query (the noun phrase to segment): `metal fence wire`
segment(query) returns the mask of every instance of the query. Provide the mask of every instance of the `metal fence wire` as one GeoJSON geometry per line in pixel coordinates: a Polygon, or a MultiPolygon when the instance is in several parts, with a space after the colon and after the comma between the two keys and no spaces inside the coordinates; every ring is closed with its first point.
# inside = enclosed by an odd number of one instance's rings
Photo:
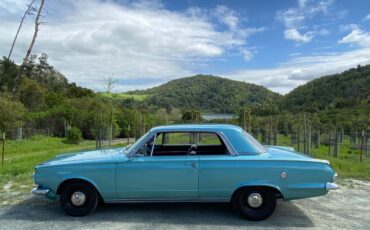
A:
{"type": "Polygon", "coordinates": [[[369,141],[370,133],[363,131],[346,132],[342,131],[321,131],[309,130],[303,131],[298,129],[294,130],[282,129],[277,129],[255,128],[251,127],[248,132],[263,144],[268,145],[281,145],[294,146],[296,151],[306,153],[304,154],[310,155],[314,149],[318,149],[323,146],[327,146],[327,154],[334,157],[338,157],[342,150],[342,146],[346,146],[350,152],[357,152],[361,155],[368,156],[370,148],[369,141]]]}

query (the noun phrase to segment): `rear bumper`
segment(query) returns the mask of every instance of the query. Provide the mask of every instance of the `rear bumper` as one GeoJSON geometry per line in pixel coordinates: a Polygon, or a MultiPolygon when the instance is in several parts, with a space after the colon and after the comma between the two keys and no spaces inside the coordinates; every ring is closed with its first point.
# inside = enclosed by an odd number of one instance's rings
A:
{"type": "Polygon", "coordinates": [[[49,193],[50,191],[50,189],[44,188],[37,186],[39,187],[36,187],[32,189],[32,193],[36,195],[45,195],[49,193]]]}
{"type": "Polygon", "coordinates": [[[334,190],[338,189],[340,187],[335,183],[329,183],[329,182],[325,184],[325,188],[327,191],[334,190]]]}

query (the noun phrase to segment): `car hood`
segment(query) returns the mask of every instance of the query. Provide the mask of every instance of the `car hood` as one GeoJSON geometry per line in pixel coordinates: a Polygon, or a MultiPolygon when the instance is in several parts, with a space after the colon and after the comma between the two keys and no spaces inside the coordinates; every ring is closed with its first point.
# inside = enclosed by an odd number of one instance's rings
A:
{"type": "Polygon", "coordinates": [[[289,150],[293,148],[291,148],[284,146],[266,146],[268,149],[267,153],[267,157],[271,159],[293,161],[304,161],[317,162],[328,163],[328,161],[324,160],[316,159],[304,154],[295,151],[289,150]]]}
{"type": "Polygon", "coordinates": [[[125,148],[119,148],[115,149],[104,150],[84,151],[72,153],[68,153],[59,155],[47,161],[40,164],[40,166],[57,165],[65,164],[84,163],[91,163],[106,162],[113,161],[113,156],[116,155],[120,154],[124,154],[125,148]]]}

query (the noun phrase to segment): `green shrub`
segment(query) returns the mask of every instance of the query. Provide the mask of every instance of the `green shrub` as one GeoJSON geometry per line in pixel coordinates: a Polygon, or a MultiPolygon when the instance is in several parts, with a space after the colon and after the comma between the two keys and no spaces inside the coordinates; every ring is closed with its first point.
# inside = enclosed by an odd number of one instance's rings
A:
{"type": "Polygon", "coordinates": [[[70,144],[79,144],[82,140],[82,136],[81,132],[78,128],[74,127],[73,126],[70,130],[69,128],[66,138],[66,142],[70,144]]]}

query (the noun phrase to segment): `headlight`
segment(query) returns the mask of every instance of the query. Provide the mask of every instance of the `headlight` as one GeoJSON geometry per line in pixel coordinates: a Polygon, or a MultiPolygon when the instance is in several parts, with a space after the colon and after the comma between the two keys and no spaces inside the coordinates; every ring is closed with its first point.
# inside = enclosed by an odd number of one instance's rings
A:
{"type": "Polygon", "coordinates": [[[34,184],[36,184],[35,181],[35,170],[32,175],[32,180],[34,184]]]}
{"type": "Polygon", "coordinates": [[[333,180],[334,183],[336,181],[338,176],[336,172],[333,176],[332,180],[333,180]]]}

